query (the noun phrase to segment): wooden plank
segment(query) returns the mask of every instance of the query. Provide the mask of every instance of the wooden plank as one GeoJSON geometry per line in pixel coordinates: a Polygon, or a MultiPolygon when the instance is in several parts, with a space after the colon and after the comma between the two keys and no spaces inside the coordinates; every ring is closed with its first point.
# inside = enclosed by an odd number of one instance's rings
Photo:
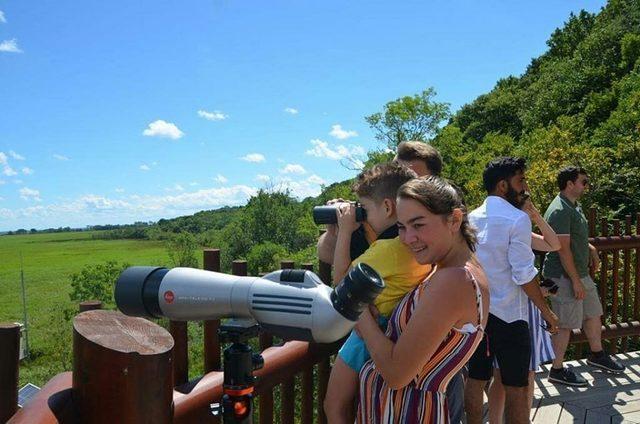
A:
{"type": "Polygon", "coordinates": [[[532,422],[535,423],[547,424],[548,423],[558,423],[562,412],[563,408],[562,404],[554,403],[538,407],[536,413],[532,422]]]}

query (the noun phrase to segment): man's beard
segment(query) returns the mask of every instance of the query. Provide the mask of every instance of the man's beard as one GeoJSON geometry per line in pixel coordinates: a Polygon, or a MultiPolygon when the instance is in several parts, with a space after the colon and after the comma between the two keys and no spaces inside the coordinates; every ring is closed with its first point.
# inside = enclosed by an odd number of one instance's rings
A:
{"type": "Polygon", "coordinates": [[[526,201],[526,197],[524,196],[525,192],[524,190],[518,192],[508,183],[508,190],[505,196],[506,200],[516,208],[521,209],[526,201]]]}

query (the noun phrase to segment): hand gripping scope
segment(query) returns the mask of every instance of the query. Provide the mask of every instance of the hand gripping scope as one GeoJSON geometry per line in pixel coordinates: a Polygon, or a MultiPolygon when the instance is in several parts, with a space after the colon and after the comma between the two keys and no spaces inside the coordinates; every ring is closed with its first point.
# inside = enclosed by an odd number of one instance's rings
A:
{"type": "Polygon", "coordinates": [[[245,277],[189,268],[166,268],[142,266],[131,267],[122,272],[116,284],[115,299],[118,307],[125,315],[157,318],[164,317],[177,321],[198,321],[224,318],[253,319],[266,331],[285,340],[298,340],[325,343],[336,341],[348,334],[364,309],[374,300],[384,287],[384,282],[374,269],[362,262],[353,266],[345,277],[334,289],[324,284],[312,271],[291,269],[275,271],[261,277],[245,277]]]}

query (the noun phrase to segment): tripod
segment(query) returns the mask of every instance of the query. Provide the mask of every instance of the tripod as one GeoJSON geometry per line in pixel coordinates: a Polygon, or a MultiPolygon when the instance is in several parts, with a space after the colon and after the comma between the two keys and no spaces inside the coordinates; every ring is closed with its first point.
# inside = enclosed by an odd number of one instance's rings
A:
{"type": "Polygon", "coordinates": [[[220,404],[212,405],[212,411],[215,416],[222,412],[223,424],[251,424],[253,412],[253,394],[255,379],[252,372],[263,367],[264,361],[261,355],[253,353],[251,347],[245,342],[258,335],[259,327],[254,321],[230,321],[221,326],[218,331],[220,342],[232,344],[223,351],[223,370],[224,374],[223,389],[223,396],[220,404]]]}

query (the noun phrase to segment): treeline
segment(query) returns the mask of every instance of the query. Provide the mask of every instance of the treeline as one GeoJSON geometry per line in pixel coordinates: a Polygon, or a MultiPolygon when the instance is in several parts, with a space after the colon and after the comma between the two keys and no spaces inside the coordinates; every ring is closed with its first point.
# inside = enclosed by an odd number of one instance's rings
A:
{"type": "Polygon", "coordinates": [[[604,213],[617,218],[640,211],[640,0],[610,0],[599,14],[583,12],[570,16],[563,28],[555,30],[547,42],[549,49],[542,56],[535,58],[521,76],[504,78],[497,83],[493,90],[461,108],[431,141],[443,154],[446,174],[465,188],[471,206],[480,203],[484,195],[481,185],[481,173],[487,161],[496,156],[514,154],[527,158],[529,165],[528,178],[534,200],[545,207],[556,193],[555,175],[558,169],[569,164],[579,164],[589,171],[593,185],[585,200],[586,206],[595,205],[604,213]]]}

